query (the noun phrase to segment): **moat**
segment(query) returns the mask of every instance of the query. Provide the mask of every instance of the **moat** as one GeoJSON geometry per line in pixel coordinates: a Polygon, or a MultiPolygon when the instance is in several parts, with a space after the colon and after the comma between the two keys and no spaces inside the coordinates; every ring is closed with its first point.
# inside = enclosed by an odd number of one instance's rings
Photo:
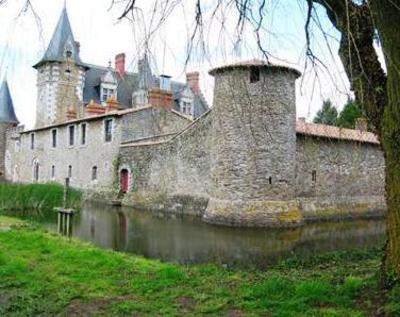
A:
{"type": "MultiPolygon", "coordinates": [[[[265,229],[231,228],[206,224],[199,219],[136,211],[129,208],[108,207],[91,204],[85,206],[80,213],[76,214],[73,220],[73,236],[85,241],[89,241],[102,248],[143,255],[144,257],[187,264],[211,262],[229,266],[262,267],[273,263],[291,256],[298,256],[304,258],[327,251],[365,248],[382,245],[385,238],[385,221],[376,219],[315,223],[306,225],[300,228],[292,229],[265,229]]],[[[57,217],[55,213],[41,216],[37,218],[44,227],[53,230],[57,230],[57,217]]]]}

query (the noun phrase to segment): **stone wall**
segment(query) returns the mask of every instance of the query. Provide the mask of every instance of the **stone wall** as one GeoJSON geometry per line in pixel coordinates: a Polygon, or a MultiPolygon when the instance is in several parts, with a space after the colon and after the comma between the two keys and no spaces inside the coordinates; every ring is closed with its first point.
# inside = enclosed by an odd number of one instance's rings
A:
{"type": "Polygon", "coordinates": [[[183,130],[191,121],[181,115],[161,109],[149,107],[147,109],[124,114],[122,118],[122,129],[121,142],[127,142],[154,137],[154,136],[175,133],[183,130]]]}
{"type": "MultiPolygon", "coordinates": [[[[307,137],[297,134],[296,141],[295,184],[293,189],[295,193],[295,208],[300,213],[301,221],[294,225],[300,224],[304,221],[338,219],[351,217],[358,218],[382,215],[385,208],[384,197],[384,159],[379,147],[374,144],[335,140],[325,138],[307,137]]],[[[131,190],[125,197],[122,203],[145,209],[199,215],[207,222],[207,210],[212,190],[212,168],[216,163],[212,155],[213,145],[212,125],[215,119],[212,111],[168,142],[150,145],[126,145],[121,148],[120,159],[120,168],[128,168],[131,172],[131,190]]],[[[254,222],[246,222],[242,224],[236,221],[241,215],[234,219],[225,218],[220,224],[240,226],[289,226],[281,214],[280,223],[265,223],[265,214],[255,207],[253,211],[254,222]]],[[[281,199],[268,203],[268,208],[275,207],[278,215],[285,206],[285,200],[281,199]]],[[[286,217],[291,221],[291,216],[298,217],[297,213],[293,215],[286,213],[286,217]]]]}
{"type": "Polygon", "coordinates": [[[295,201],[295,155],[296,149],[295,114],[295,81],[299,74],[292,69],[257,66],[253,69],[249,67],[225,69],[213,73],[215,77],[211,156],[215,161],[211,173],[212,180],[210,194],[210,200],[204,220],[214,223],[228,223],[236,226],[274,226],[286,222],[288,226],[302,220],[295,201]],[[252,71],[257,72],[255,80],[250,80],[252,71]]]}
{"type": "Polygon", "coordinates": [[[4,178],[5,170],[5,162],[6,144],[6,138],[7,130],[9,129],[10,125],[11,124],[5,123],[0,123],[0,158],[3,158],[1,159],[0,160],[0,180],[4,178]]]}
{"type": "Polygon", "coordinates": [[[131,189],[124,199],[124,204],[131,205],[145,209],[162,210],[202,215],[207,205],[210,185],[210,166],[212,162],[210,158],[210,141],[211,115],[209,112],[170,141],[160,144],[141,146],[122,146],[120,156],[120,169],[128,169],[131,173],[131,189]]]}
{"type": "Polygon", "coordinates": [[[303,214],[306,219],[324,219],[346,217],[357,217],[360,212],[364,216],[377,214],[385,209],[384,196],[384,157],[378,145],[348,141],[340,141],[332,139],[309,137],[298,135],[296,151],[296,195],[303,214]]]}

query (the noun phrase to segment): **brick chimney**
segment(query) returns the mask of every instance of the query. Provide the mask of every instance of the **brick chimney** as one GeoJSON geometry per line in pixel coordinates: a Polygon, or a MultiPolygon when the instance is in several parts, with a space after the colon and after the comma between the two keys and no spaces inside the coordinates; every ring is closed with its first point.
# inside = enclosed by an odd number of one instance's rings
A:
{"type": "Polygon", "coordinates": [[[149,99],[149,103],[154,107],[161,108],[169,112],[172,108],[173,102],[173,96],[172,92],[159,89],[160,88],[153,88],[148,91],[149,99]]]}
{"type": "Polygon", "coordinates": [[[363,132],[367,132],[368,130],[368,123],[366,118],[360,117],[361,118],[357,118],[355,124],[355,129],[360,131],[363,132]]]}
{"type": "Polygon", "coordinates": [[[113,96],[112,96],[108,98],[106,102],[106,112],[108,112],[117,111],[119,108],[119,103],[115,97],[113,96]]]}
{"type": "Polygon", "coordinates": [[[125,74],[125,57],[126,57],[125,53],[120,53],[115,56],[115,68],[116,70],[122,78],[125,74]]]}
{"type": "Polygon", "coordinates": [[[200,75],[199,72],[195,71],[197,72],[190,72],[186,74],[187,83],[195,94],[199,94],[200,92],[200,84],[199,79],[200,75]]]}
{"type": "Polygon", "coordinates": [[[86,116],[95,116],[99,115],[104,114],[106,109],[102,106],[99,104],[98,104],[92,99],[88,105],[86,107],[86,116]]]}

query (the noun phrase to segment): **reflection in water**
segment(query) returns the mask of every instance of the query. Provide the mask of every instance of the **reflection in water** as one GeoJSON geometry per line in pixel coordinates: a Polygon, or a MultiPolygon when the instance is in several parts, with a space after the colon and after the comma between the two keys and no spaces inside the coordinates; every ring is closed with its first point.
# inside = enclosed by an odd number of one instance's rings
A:
{"type": "MultiPolygon", "coordinates": [[[[262,266],[293,255],[305,257],[327,251],[371,247],[383,244],[385,236],[385,225],[383,220],[366,220],[311,224],[295,229],[265,229],[233,228],[209,225],[198,219],[179,218],[146,212],[140,212],[127,208],[116,208],[93,205],[87,205],[74,219],[73,235],[87,241],[91,241],[100,247],[139,254],[146,257],[183,263],[198,263],[213,262],[231,265],[250,266],[262,266]]],[[[55,222],[47,225],[51,227],[55,226],[55,222]]]]}

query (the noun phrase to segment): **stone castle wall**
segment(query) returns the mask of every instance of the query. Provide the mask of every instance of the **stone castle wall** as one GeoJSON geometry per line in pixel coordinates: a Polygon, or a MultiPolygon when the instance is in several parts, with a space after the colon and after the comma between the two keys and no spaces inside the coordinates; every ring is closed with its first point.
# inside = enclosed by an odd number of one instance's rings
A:
{"type": "Polygon", "coordinates": [[[133,205],[140,208],[200,215],[204,213],[208,201],[210,184],[210,167],[213,163],[210,157],[211,141],[210,137],[212,113],[208,113],[194,124],[190,126],[170,141],[165,143],[142,146],[122,146],[120,154],[120,166],[131,171],[131,190],[125,197],[123,202],[128,205],[133,205]]]}
{"type": "Polygon", "coordinates": [[[296,195],[304,217],[308,219],[325,219],[341,217],[357,217],[358,213],[374,215],[385,209],[384,192],[384,170],[385,166],[383,154],[379,146],[373,144],[323,138],[309,137],[298,135],[296,151],[296,195]]]}
{"type": "Polygon", "coordinates": [[[137,111],[124,114],[121,119],[123,128],[122,129],[121,142],[125,142],[136,141],[142,139],[151,138],[155,136],[176,133],[183,130],[190,122],[189,120],[178,114],[161,110],[163,109],[149,107],[149,108],[143,111],[137,111]]]}
{"type": "Polygon", "coordinates": [[[5,159],[0,160],[0,180],[5,178],[5,162],[6,156],[5,158],[6,153],[7,139],[8,131],[12,126],[12,124],[6,123],[0,123],[0,157],[4,158],[5,159]]]}
{"type": "MultiPolygon", "coordinates": [[[[307,137],[298,134],[296,138],[295,183],[295,206],[300,213],[301,221],[296,224],[306,221],[377,216],[381,216],[385,208],[384,197],[384,160],[379,145],[349,141],[339,141],[325,138],[307,137]],[[316,172],[314,181],[312,171],[316,172]]],[[[144,146],[126,146],[121,148],[120,163],[132,171],[132,189],[125,197],[123,203],[145,209],[197,215],[207,221],[207,209],[212,191],[212,168],[216,163],[211,154],[213,150],[212,124],[215,119],[213,110],[169,142],[144,146]]],[[[260,219],[264,214],[255,209],[253,222],[238,223],[226,218],[226,222],[220,220],[216,223],[228,225],[266,226],[266,220],[260,219]]],[[[281,217],[281,223],[269,224],[269,226],[288,226],[281,217]]],[[[278,209],[284,204],[284,200],[275,201],[278,209]]],[[[295,217],[299,216],[296,212],[295,217]]]]}
{"type": "Polygon", "coordinates": [[[295,201],[295,161],[296,143],[295,122],[296,118],[295,95],[295,81],[299,74],[294,71],[280,68],[258,67],[255,80],[251,80],[249,68],[225,69],[214,73],[215,79],[211,155],[215,161],[211,171],[211,181],[210,201],[204,216],[205,220],[215,223],[229,223],[233,225],[266,226],[273,225],[281,222],[280,218],[292,215],[291,221],[298,222],[300,218],[295,201]]]}

